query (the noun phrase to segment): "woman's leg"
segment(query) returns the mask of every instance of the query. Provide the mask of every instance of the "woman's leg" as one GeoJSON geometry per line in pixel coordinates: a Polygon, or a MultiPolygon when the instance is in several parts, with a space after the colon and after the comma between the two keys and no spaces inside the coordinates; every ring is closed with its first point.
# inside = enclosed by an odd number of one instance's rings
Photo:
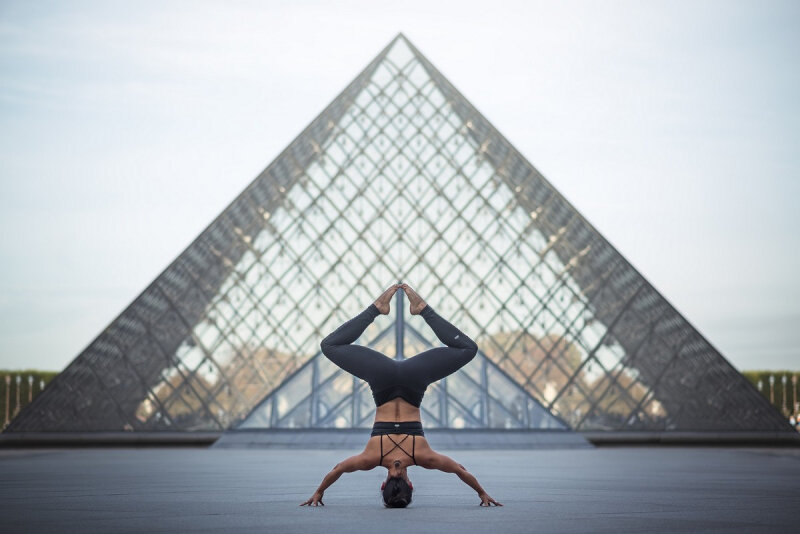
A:
{"type": "Polygon", "coordinates": [[[323,354],[336,365],[355,376],[372,384],[383,381],[394,372],[394,361],[379,352],[367,347],[352,344],[364,331],[380,313],[375,305],[371,305],[353,318],[343,324],[323,339],[320,345],[323,354]]]}
{"type": "Polygon", "coordinates": [[[425,305],[420,314],[431,328],[438,338],[447,347],[439,347],[425,351],[403,362],[405,376],[421,385],[423,381],[426,386],[451,374],[470,362],[477,353],[477,344],[465,334],[434,311],[429,304],[425,305]]]}

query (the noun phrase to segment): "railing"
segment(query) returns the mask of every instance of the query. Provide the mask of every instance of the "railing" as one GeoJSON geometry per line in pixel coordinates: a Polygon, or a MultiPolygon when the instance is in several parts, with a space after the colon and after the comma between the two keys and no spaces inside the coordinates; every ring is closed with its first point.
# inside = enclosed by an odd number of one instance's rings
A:
{"type": "Polygon", "coordinates": [[[2,428],[5,429],[11,420],[29,403],[37,396],[58,373],[54,372],[30,371],[0,371],[0,414],[3,418],[2,428]]]}
{"type": "Polygon", "coordinates": [[[798,386],[800,373],[791,371],[743,371],[743,375],[754,384],[765,398],[790,421],[797,425],[800,412],[800,390],[798,386]]]}

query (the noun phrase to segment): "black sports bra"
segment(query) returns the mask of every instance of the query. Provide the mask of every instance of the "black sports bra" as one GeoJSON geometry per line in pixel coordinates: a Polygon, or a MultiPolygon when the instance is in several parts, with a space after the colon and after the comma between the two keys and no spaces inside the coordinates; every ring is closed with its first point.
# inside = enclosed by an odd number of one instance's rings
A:
{"type": "Polygon", "coordinates": [[[383,421],[379,421],[374,423],[371,434],[371,437],[384,434],[404,434],[425,436],[421,421],[389,422],[383,421]]]}
{"type": "Polygon", "coordinates": [[[398,448],[411,458],[415,466],[416,465],[415,456],[414,458],[415,450],[415,441],[416,435],[412,435],[412,452],[409,454],[401,445],[408,437],[410,435],[406,434],[404,438],[397,442],[387,433],[386,436],[394,445],[394,447],[385,453],[383,451],[383,438],[384,434],[380,434],[381,450],[381,464],[382,464],[384,457],[398,448]]]}
{"type": "Polygon", "coordinates": [[[410,457],[416,466],[415,453],[415,441],[417,435],[424,436],[424,431],[420,421],[409,421],[407,422],[375,422],[372,430],[371,437],[380,436],[381,460],[381,465],[384,457],[398,448],[410,457]],[[394,446],[384,454],[383,449],[383,436],[386,435],[392,442],[394,446]],[[412,437],[412,452],[410,453],[400,445],[408,438],[410,434],[412,437]],[[398,442],[393,439],[390,434],[405,434],[405,437],[398,442]]]}

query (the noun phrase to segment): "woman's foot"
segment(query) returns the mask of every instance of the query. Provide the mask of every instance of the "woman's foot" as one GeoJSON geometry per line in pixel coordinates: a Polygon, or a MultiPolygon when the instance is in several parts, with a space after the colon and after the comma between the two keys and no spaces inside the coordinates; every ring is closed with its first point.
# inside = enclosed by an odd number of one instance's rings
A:
{"type": "Polygon", "coordinates": [[[415,315],[420,314],[427,304],[425,302],[415,291],[406,284],[401,284],[400,286],[404,291],[409,298],[410,308],[410,314],[415,315]]]}
{"type": "Polygon", "coordinates": [[[397,290],[401,288],[400,284],[394,284],[382,294],[378,298],[374,303],[374,304],[380,313],[385,315],[389,313],[390,309],[390,303],[392,298],[397,290]]]}

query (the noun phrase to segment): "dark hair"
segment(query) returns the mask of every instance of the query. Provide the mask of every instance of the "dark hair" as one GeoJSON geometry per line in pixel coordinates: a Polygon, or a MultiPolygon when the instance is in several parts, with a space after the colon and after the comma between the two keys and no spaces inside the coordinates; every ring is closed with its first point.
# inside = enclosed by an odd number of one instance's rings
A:
{"type": "Polygon", "coordinates": [[[408,483],[403,478],[397,477],[391,477],[386,481],[382,492],[385,507],[400,508],[408,506],[412,500],[412,490],[408,483]]]}

